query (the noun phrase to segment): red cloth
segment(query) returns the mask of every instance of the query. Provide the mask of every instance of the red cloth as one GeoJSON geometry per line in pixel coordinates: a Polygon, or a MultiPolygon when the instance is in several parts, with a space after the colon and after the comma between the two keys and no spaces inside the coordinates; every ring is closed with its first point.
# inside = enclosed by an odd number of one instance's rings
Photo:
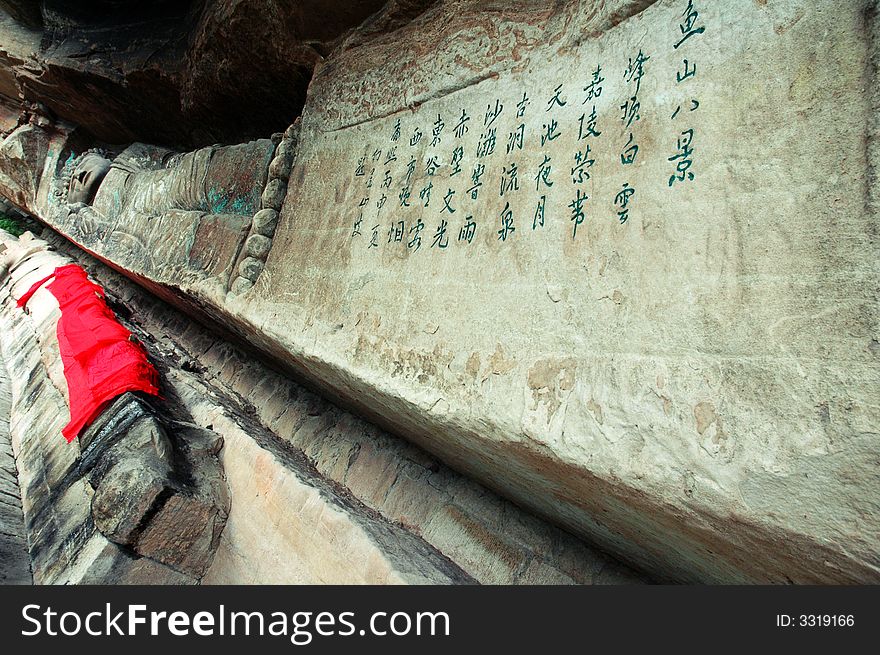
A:
{"type": "Polygon", "coordinates": [[[69,443],[99,415],[114,398],[128,391],[139,391],[158,396],[158,374],[140,345],[129,340],[131,333],[117,321],[113,313],[104,301],[103,289],[89,280],[85,271],[78,265],[72,264],[56,268],[53,274],[35,283],[18,301],[18,306],[23,307],[40,287],[54,277],[47,288],[58,301],[61,313],[57,326],[57,336],[69,393],[70,421],[61,431],[69,443]]]}

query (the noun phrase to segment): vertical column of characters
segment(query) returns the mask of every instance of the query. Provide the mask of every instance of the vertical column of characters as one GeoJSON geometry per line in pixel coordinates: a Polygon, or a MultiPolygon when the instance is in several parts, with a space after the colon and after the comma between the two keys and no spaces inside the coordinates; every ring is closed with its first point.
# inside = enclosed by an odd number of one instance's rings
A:
{"type": "MultiPolygon", "coordinates": [[[[450,181],[460,175],[466,175],[465,168],[465,152],[463,139],[469,130],[468,124],[471,117],[463,107],[452,132],[453,146],[450,165],[450,181]]],[[[476,225],[473,215],[469,214],[465,218],[458,232],[458,242],[468,245],[472,243],[476,233],[476,225]]],[[[476,200],[477,194],[473,192],[472,199],[476,200]]],[[[469,190],[465,193],[470,194],[473,190],[469,190]]]]}
{"type": "MultiPolygon", "coordinates": [[[[641,106],[639,94],[647,63],[652,57],[645,55],[640,48],[638,52],[634,57],[629,57],[623,78],[632,94],[620,107],[622,111],[621,120],[624,126],[624,134],[628,133],[628,138],[620,154],[621,165],[625,167],[633,166],[637,161],[639,153],[639,147],[635,135],[636,126],[641,120],[641,106]]],[[[614,203],[618,220],[621,225],[626,223],[629,218],[629,206],[636,194],[636,189],[626,180],[614,198],[614,203]]]]}
{"type": "MultiPolygon", "coordinates": [[[[675,152],[667,159],[675,165],[668,179],[668,186],[672,188],[675,184],[694,180],[696,174],[692,171],[694,151],[695,130],[689,120],[689,115],[700,107],[698,98],[693,97],[684,106],[678,105],[671,116],[671,120],[683,127],[677,136],[675,152]]],[[[676,52],[683,52],[680,48],[687,48],[691,39],[704,33],[705,29],[693,0],[688,0],[687,6],[682,13],[673,48],[676,52]]],[[[676,71],[676,85],[689,85],[697,73],[697,65],[695,61],[683,58],[681,70],[676,71]]]]}
{"type": "Polygon", "coordinates": [[[593,173],[591,169],[595,163],[593,156],[593,146],[602,133],[598,128],[598,116],[596,106],[596,102],[601,96],[605,79],[602,74],[601,64],[597,64],[596,70],[592,71],[591,80],[583,89],[585,96],[581,106],[591,106],[589,113],[585,110],[578,119],[578,135],[575,151],[573,155],[573,163],[570,169],[571,183],[575,188],[575,198],[567,205],[571,209],[572,239],[576,239],[578,227],[582,224],[586,217],[584,205],[590,198],[583,187],[592,177],[593,173]]]}
{"type": "Polygon", "coordinates": [[[389,198],[388,194],[393,193],[391,189],[394,182],[394,177],[391,172],[394,162],[398,161],[397,151],[398,147],[399,134],[396,123],[391,138],[391,145],[387,146],[383,159],[381,150],[377,150],[374,154],[378,153],[379,157],[375,161],[383,163],[377,168],[380,173],[379,187],[377,192],[379,196],[376,205],[377,210],[375,222],[372,228],[368,249],[379,248],[381,219],[389,198]]]}
{"type": "MultiPolygon", "coordinates": [[[[440,216],[433,235],[431,247],[442,251],[446,249],[449,243],[448,234],[449,217],[456,212],[454,205],[455,190],[446,184],[447,189],[443,197],[443,204],[439,210],[440,216]]],[[[432,127],[432,135],[431,148],[438,147],[442,142],[445,123],[439,113],[432,127]]],[[[431,154],[426,161],[425,172],[427,176],[434,177],[437,171],[442,165],[437,155],[431,154]]],[[[450,175],[453,168],[451,159],[449,160],[450,175]]],[[[448,181],[452,184],[451,175],[448,181]]]]}

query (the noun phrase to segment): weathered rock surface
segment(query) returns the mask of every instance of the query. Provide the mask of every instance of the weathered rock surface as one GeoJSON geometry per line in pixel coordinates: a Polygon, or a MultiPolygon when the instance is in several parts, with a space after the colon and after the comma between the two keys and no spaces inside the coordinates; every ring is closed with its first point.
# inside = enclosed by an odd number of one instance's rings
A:
{"type": "Polygon", "coordinates": [[[268,258],[238,261],[253,286],[216,273],[172,277],[161,262],[182,257],[174,248],[153,260],[105,239],[131,230],[171,233],[172,220],[120,215],[105,204],[100,232],[48,200],[51,178],[72,149],[56,126],[49,129],[48,163],[31,167],[36,183],[18,180],[0,156],[0,182],[11,199],[38,190],[28,207],[77,242],[175,302],[223,324],[327,394],[523,505],[666,579],[737,582],[880,582],[880,479],[878,475],[878,262],[875,173],[878,104],[876,2],[864,0],[731,3],[632,0],[598,3],[528,1],[497,3],[439,2],[385,33],[372,22],[345,40],[316,73],[301,120],[296,154],[268,258]]]}
{"type": "Polygon", "coordinates": [[[0,5],[0,96],[42,103],[55,117],[78,123],[97,138],[110,143],[125,143],[138,140],[187,147],[243,141],[283,129],[300,113],[313,68],[341,35],[384,5],[382,0],[286,2],[275,0],[185,0],[126,3],[98,0],[44,0],[37,2],[7,0],[0,5]]]}
{"type": "Polygon", "coordinates": [[[92,517],[98,530],[111,541],[198,578],[202,577],[210,565],[229,512],[229,500],[224,473],[217,457],[223,440],[214,432],[176,423],[166,426],[156,417],[161,412],[135,394],[129,393],[118,397],[79,438],[83,450],[78,466],[95,491],[92,501],[92,517]]]}
{"type": "MultiPolygon", "coordinates": [[[[197,517],[188,498],[175,490],[143,526],[141,518],[150,505],[168,491],[168,470],[158,470],[146,477],[159,483],[155,494],[147,493],[149,486],[112,478],[150,473],[142,450],[156,451],[156,466],[161,469],[169,446],[140,402],[121,396],[80,439],[69,445],[60,438],[38,442],[52,457],[77,451],[61,483],[85,491],[85,498],[61,504],[54,509],[80,537],[65,537],[74,554],[65,560],[58,558],[59,538],[68,533],[45,531],[34,540],[47,554],[38,562],[39,582],[191,583],[196,581],[238,583],[458,583],[475,581],[462,568],[473,570],[483,581],[562,582],[634,582],[640,579],[567,536],[479,492],[452,516],[468,529],[457,535],[436,518],[429,528],[411,518],[403,524],[383,501],[378,512],[343,487],[339,457],[351,457],[351,445],[321,459],[317,470],[291,440],[289,445],[245,413],[260,413],[237,397],[242,385],[261,383],[265,401],[276,392],[303,396],[286,414],[288,422],[298,410],[328,422],[328,435],[313,431],[311,439],[344,440],[363,439],[369,427],[262,368],[228,346],[228,364],[215,372],[226,383],[209,386],[185,367],[165,368],[192,361],[189,351],[168,352],[169,336],[189,336],[188,347],[223,346],[189,321],[124,282],[121,287],[132,313],[152,329],[141,335],[162,368],[173,416],[185,411],[194,423],[168,423],[190,459],[221,456],[228,481],[232,507],[215,556],[204,540],[212,535],[192,531],[210,517],[197,517]],[[91,499],[95,526],[89,525],[88,485],[82,486],[83,473],[97,487],[91,499]],[[137,459],[141,469],[124,466],[137,459]],[[515,527],[516,539],[503,534],[515,527]],[[126,548],[105,541],[103,534],[126,548]]],[[[403,458],[393,449],[355,464],[364,476],[384,472],[388,501],[427,517],[449,509],[450,496],[435,490],[470,484],[435,463],[423,463],[441,476],[417,483],[416,451],[403,458]],[[415,476],[408,483],[389,478],[393,466],[415,476]]],[[[53,318],[45,293],[29,303],[29,316],[5,303],[2,314],[19,325],[53,318]]],[[[36,248],[15,287],[26,288],[28,280],[45,273],[44,267],[69,261],[36,248]]],[[[204,462],[189,467],[198,488],[208,487],[218,479],[204,462]]],[[[45,490],[32,489],[28,497],[43,505],[46,493],[55,493],[60,485],[51,481],[45,490]]],[[[83,261],[117,285],[121,280],[90,259],[83,261]]],[[[35,427],[22,434],[32,448],[39,427],[35,427]]],[[[33,398],[29,410],[39,414],[46,406],[33,398]]],[[[25,457],[25,475],[31,474],[37,462],[25,457]]],[[[24,353],[35,348],[21,340],[12,342],[24,353]]],[[[44,327],[42,339],[50,340],[50,330],[44,327]]],[[[371,483],[373,497],[381,490],[371,483]]]]}
{"type": "MultiPolygon", "coordinates": [[[[153,415],[142,410],[124,425],[114,425],[105,431],[93,423],[79,443],[87,450],[82,455],[79,470],[83,471],[82,463],[90,459],[88,451],[93,448],[99,449],[94,466],[88,471],[89,481],[95,492],[92,501],[92,514],[97,528],[112,541],[121,545],[134,547],[149,515],[161,500],[174,494],[172,446],[164,430],[153,415]],[[97,429],[99,434],[93,439],[87,439],[97,429]],[[105,439],[100,438],[105,434],[109,436],[105,439]]],[[[125,394],[116,400],[101,417],[114,417],[129,408],[124,406],[130,403],[139,408],[139,402],[125,394]]]]}
{"type": "Polygon", "coordinates": [[[27,125],[21,127],[0,143],[0,155],[4,162],[0,178],[0,185],[6,190],[10,190],[8,198],[21,207],[28,207],[33,203],[38,194],[37,182],[39,178],[34,172],[34,163],[45,159],[48,153],[48,135],[38,127],[27,125]]]}
{"type": "Polygon", "coordinates": [[[504,494],[664,576],[715,581],[872,582],[880,580],[878,357],[878,276],[874,177],[876,128],[874,4],[865,2],[701,3],[675,2],[523,3],[501,16],[482,2],[438,6],[397,32],[342,51],[316,73],[302,120],[300,149],[272,251],[258,284],[230,308],[288,353],[292,363],[355,404],[504,494]],[[470,116],[467,132],[455,133],[463,112],[470,116]],[[470,217],[475,225],[474,240],[462,239],[470,217]],[[398,220],[405,223],[402,243],[393,239],[398,220]],[[474,200],[474,170],[485,168],[474,200]],[[452,164],[461,145],[461,174],[452,164]]]}
{"type": "Polygon", "coordinates": [[[29,315],[15,307],[13,297],[17,297],[48,270],[69,261],[35,247],[35,252],[0,281],[0,333],[0,358],[8,371],[11,395],[9,427],[13,451],[16,459],[29,562],[33,572],[33,581],[40,584],[90,583],[121,583],[192,584],[194,578],[120,548],[96,530],[91,511],[92,489],[79,470],[79,442],[67,444],[61,435],[61,427],[70,419],[66,401],[55,381],[61,366],[60,356],[48,345],[55,342],[55,327],[58,309],[48,291],[40,291],[29,305],[29,315]]]}
{"type": "Polygon", "coordinates": [[[11,405],[10,383],[3,359],[0,355],[0,584],[32,584],[32,579],[21,502],[21,495],[9,428],[9,420],[11,405]]]}
{"type": "MultiPolygon", "coordinates": [[[[149,338],[143,339],[154,361],[168,362],[168,378],[196,421],[215,430],[222,424],[226,441],[222,455],[233,499],[232,511],[211,569],[202,580],[216,582],[285,582],[395,579],[376,572],[359,572],[340,560],[335,549],[352,538],[347,530],[338,545],[327,545],[322,535],[338,533],[345,526],[315,513],[314,491],[296,479],[303,475],[346,503],[363,504],[373,523],[377,515],[417,536],[449,558],[476,581],[488,584],[631,584],[645,579],[592,549],[574,537],[534,517],[450,469],[426,453],[327,402],[258,362],[252,355],[219,338],[81,253],[77,258],[116,298],[117,307],[149,338]],[[220,423],[220,408],[239,408],[220,423]],[[278,533],[266,528],[278,524],[278,533]],[[290,510],[303,505],[302,513],[290,510]]],[[[68,243],[56,241],[56,246],[75,255],[68,243]]]]}

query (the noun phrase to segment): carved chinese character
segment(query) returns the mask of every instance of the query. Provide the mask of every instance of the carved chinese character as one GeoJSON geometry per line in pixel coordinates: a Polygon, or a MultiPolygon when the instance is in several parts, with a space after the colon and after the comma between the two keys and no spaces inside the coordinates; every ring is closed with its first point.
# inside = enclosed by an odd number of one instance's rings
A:
{"type": "Polygon", "coordinates": [[[558,124],[555,119],[551,119],[550,123],[542,125],[544,132],[541,136],[541,146],[543,147],[547,141],[551,141],[560,136],[561,132],[557,132],[558,124]]]}
{"type": "Polygon", "coordinates": [[[679,26],[682,37],[674,46],[675,50],[691,37],[702,33],[706,30],[704,26],[697,27],[696,24],[699,19],[699,14],[694,5],[693,0],[689,0],[686,8],[682,15],[685,19],[679,26]]]}
{"type": "Polygon", "coordinates": [[[518,172],[516,163],[511,163],[509,167],[503,168],[501,179],[500,194],[502,198],[507,191],[514,191],[519,190],[517,172],[518,172]]]}
{"type": "Polygon", "coordinates": [[[593,166],[595,160],[589,157],[591,148],[588,143],[586,149],[582,152],[577,150],[574,156],[575,164],[571,170],[572,182],[575,184],[581,184],[586,180],[590,179],[590,174],[587,169],[593,166]]]}
{"type": "Polygon", "coordinates": [[[635,59],[629,58],[628,66],[624,74],[624,79],[629,83],[635,82],[636,88],[633,96],[637,95],[640,89],[640,84],[641,80],[644,75],[644,66],[646,62],[650,60],[650,56],[646,56],[640,49],[635,59]]]}
{"type": "Polygon", "coordinates": [[[466,124],[470,119],[470,117],[463,108],[462,112],[458,123],[454,129],[454,134],[456,138],[462,138],[468,130],[468,126],[466,124]]]}
{"type": "Polygon", "coordinates": [[[576,238],[577,227],[582,224],[585,218],[583,207],[584,202],[588,200],[589,196],[582,192],[580,188],[577,188],[577,193],[576,197],[569,205],[572,211],[571,220],[573,223],[573,230],[572,239],[576,238]]]}
{"type": "Polygon", "coordinates": [[[588,119],[584,113],[579,119],[579,133],[578,140],[579,140],[589,137],[599,137],[602,133],[597,131],[596,127],[597,121],[597,115],[596,106],[593,105],[592,111],[588,119]],[[586,127],[584,124],[586,117],[586,127]]]}
{"type": "Polygon", "coordinates": [[[551,160],[550,156],[544,155],[544,159],[540,165],[537,174],[535,175],[536,185],[536,191],[540,188],[541,182],[547,187],[551,187],[554,183],[548,179],[552,171],[551,160]]]}
{"type": "Polygon", "coordinates": [[[620,107],[623,112],[621,119],[625,124],[628,129],[631,126],[633,122],[640,120],[640,103],[634,94],[631,98],[622,105],[620,107]]]}
{"type": "Polygon", "coordinates": [[[475,236],[476,224],[473,219],[473,216],[466,216],[465,223],[460,230],[458,240],[461,241],[465,241],[470,244],[475,236]]]}
{"type": "Polygon", "coordinates": [[[415,157],[411,157],[411,159],[407,165],[407,171],[405,175],[404,182],[404,186],[410,186],[414,175],[417,163],[415,157]]]}
{"type": "Polygon", "coordinates": [[[480,138],[477,149],[477,159],[491,155],[494,151],[496,143],[496,128],[489,128],[480,138]]]}
{"type": "Polygon", "coordinates": [[[499,240],[504,241],[515,231],[514,222],[512,211],[508,202],[506,202],[501,214],[501,229],[498,230],[499,240]]]}
{"type": "Polygon", "coordinates": [[[420,197],[424,202],[424,207],[428,207],[430,201],[433,185],[431,180],[429,180],[428,185],[423,188],[420,192],[420,197]]]}
{"type": "Polygon", "coordinates": [[[432,247],[438,247],[444,250],[448,245],[447,226],[447,222],[444,218],[438,227],[433,239],[432,247]]]}
{"type": "Polygon", "coordinates": [[[436,156],[431,156],[426,162],[425,171],[426,175],[430,176],[434,176],[437,170],[440,166],[436,156]]]}
{"type": "Polygon", "coordinates": [[[441,140],[440,135],[444,128],[445,124],[442,119],[438,113],[437,119],[434,123],[433,127],[432,132],[433,137],[430,145],[433,147],[439,144],[441,140]]]}
{"type": "Polygon", "coordinates": [[[495,121],[503,110],[503,105],[496,99],[494,110],[491,105],[487,105],[487,110],[485,116],[484,123],[484,127],[489,128],[495,121]]]}
{"type": "Polygon", "coordinates": [[[440,210],[441,212],[446,211],[453,214],[456,210],[451,206],[451,202],[455,194],[454,190],[450,188],[447,192],[444,198],[444,207],[440,210]]]}
{"type": "Polygon", "coordinates": [[[454,149],[452,157],[451,166],[452,170],[450,174],[450,177],[454,176],[461,172],[461,163],[463,156],[464,152],[462,146],[458,146],[454,149]]]}
{"type": "Polygon", "coordinates": [[[522,150],[524,139],[524,124],[520,124],[515,131],[509,133],[506,149],[507,154],[511,153],[514,149],[518,149],[522,150]]]}
{"type": "Polygon", "coordinates": [[[482,186],[481,178],[485,170],[485,165],[478,163],[475,167],[472,176],[473,186],[468,189],[468,192],[473,200],[477,199],[480,187],[482,186]]]}
{"type": "Polygon", "coordinates": [[[546,195],[542,195],[539,201],[538,201],[533,221],[533,230],[539,226],[543,227],[545,220],[545,209],[546,195]]]}
{"type": "Polygon", "coordinates": [[[621,165],[630,165],[634,163],[639,149],[638,145],[634,143],[633,133],[630,132],[628,141],[621,155],[621,165]]]}
{"type": "Polygon", "coordinates": [[[593,76],[591,82],[583,88],[586,93],[585,98],[581,104],[585,104],[592,99],[600,97],[602,92],[602,88],[601,84],[605,78],[600,76],[601,70],[601,66],[597,65],[597,69],[593,72],[593,76]]]}
{"type": "Polygon", "coordinates": [[[561,97],[561,90],[563,85],[561,84],[555,88],[554,96],[548,101],[548,105],[546,111],[550,111],[553,107],[557,106],[562,107],[566,105],[566,101],[561,97]]]}
{"type": "Polygon", "coordinates": [[[618,214],[618,218],[621,224],[623,224],[629,219],[628,210],[629,212],[628,205],[630,201],[630,197],[635,194],[635,189],[630,187],[628,183],[624,183],[622,188],[615,197],[615,205],[620,207],[618,214]]]}
{"type": "Polygon", "coordinates": [[[407,244],[407,247],[414,250],[414,251],[419,249],[421,245],[421,232],[424,228],[424,224],[420,217],[416,223],[410,228],[409,233],[411,238],[407,244]]]}
{"type": "Polygon", "coordinates": [[[392,222],[392,224],[388,236],[388,243],[397,242],[402,242],[403,237],[405,230],[405,225],[403,221],[392,222]]]}
{"type": "Polygon", "coordinates": [[[524,116],[526,109],[530,101],[525,92],[524,91],[523,97],[517,104],[517,112],[516,117],[521,118],[524,116]]]}
{"type": "Polygon", "coordinates": [[[686,79],[692,77],[696,75],[697,67],[695,62],[693,67],[689,69],[689,64],[687,59],[683,59],[684,68],[683,72],[676,72],[676,78],[678,83],[680,83],[686,79]]]}
{"type": "Polygon", "coordinates": [[[694,174],[690,169],[693,163],[692,159],[693,151],[692,145],[694,136],[694,129],[683,130],[677,141],[678,152],[668,158],[670,162],[676,161],[676,172],[671,175],[668,181],[668,186],[671,188],[676,181],[682,182],[688,180],[694,180],[694,174]]]}

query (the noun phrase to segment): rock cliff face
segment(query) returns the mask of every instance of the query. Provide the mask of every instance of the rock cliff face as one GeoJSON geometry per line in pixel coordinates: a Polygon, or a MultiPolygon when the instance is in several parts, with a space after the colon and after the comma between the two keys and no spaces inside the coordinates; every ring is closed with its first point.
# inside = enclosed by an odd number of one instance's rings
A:
{"type": "Polygon", "coordinates": [[[181,147],[195,147],[219,142],[234,143],[285,129],[301,111],[312,70],[339,37],[382,6],[381,0],[286,2],[275,0],[156,0],[134,3],[111,0],[6,0],[0,7],[0,94],[17,101],[39,102],[56,117],[73,122],[104,142],[125,143],[137,140],[181,147]]]}
{"type": "MultiPolygon", "coordinates": [[[[158,295],[204,321],[216,323],[289,374],[540,516],[663,579],[721,582],[880,582],[878,357],[877,124],[878,112],[876,2],[864,0],[726,3],[685,0],[585,2],[391,2],[337,42],[316,64],[300,119],[258,134],[242,130],[233,145],[204,147],[195,134],[130,145],[137,131],[102,136],[73,116],[53,117],[39,105],[8,113],[0,157],[0,193],[158,295]],[[84,203],[70,201],[90,152],[108,164],[84,203]]],[[[220,61],[198,28],[189,47],[205,55],[188,80],[224,80],[211,62],[220,61]]],[[[250,5],[225,3],[198,23],[229,35],[227,20],[250,5]]],[[[315,462],[338,462],[335,451],[319,451],[315,462]]]]}

